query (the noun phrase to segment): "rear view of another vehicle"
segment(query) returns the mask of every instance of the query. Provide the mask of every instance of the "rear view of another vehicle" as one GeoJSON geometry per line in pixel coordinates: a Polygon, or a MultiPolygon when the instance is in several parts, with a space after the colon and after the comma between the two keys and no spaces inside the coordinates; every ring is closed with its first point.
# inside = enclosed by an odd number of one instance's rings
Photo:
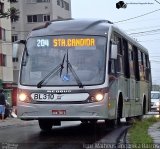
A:
{"type": "Polygon", "coordinates": [[[160,92],[158,91],[151,91],[151,111],[158,112],[160,112],[160,92]]]}

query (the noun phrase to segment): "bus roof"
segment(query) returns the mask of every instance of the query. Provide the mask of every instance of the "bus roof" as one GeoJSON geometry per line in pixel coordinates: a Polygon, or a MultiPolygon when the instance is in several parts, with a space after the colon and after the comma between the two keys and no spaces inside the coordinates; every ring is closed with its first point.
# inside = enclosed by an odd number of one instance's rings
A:
{"type": "Polygon", "coordinates": [[[31,36],[53,35],[72,34],[76,34],[93,35],[101,35],[108,36],[104,33],[108,32],[110,24],[113,24],[109,21],[105,20],[98,20],[80,19],[68,19],[66,20],[56,20],[48,22],[43,26],[38,27],[33,29],[31,33],[28,35],[31,36]]]}
{"type": "Polygon", "coordinates": [[[145,48],[134,39],[129,36],[115,25],[111,22],[107,20],[88,19],[66,19],[62,20],[55,20],[48,22],[42,26],[35,28],[30,33],[28,37],[29,39],[29,37],[53,35],[67,35],[71,34],[82,35],[99,35],[108,37],[108,33],[109,29],[115,31],[121,35],[136,46],[140,48],[142,50],[146,52],[148,52],[149,51],[145,48]]]}

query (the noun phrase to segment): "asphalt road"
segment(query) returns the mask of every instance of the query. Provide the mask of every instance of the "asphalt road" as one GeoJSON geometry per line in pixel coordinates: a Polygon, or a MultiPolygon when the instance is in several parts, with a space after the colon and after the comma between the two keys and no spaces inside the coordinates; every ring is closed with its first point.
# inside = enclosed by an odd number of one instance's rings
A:
{"type": "Polygon", "coordinates": [[[103,147],[108,148],[107,145],[111,143],[115,144],[119,136],[126,130],[127,126],[122,126],[118,128],[110,129],[106,128],[105,124],[104,122],[100,122],[97,124],[91,125],[87,124],[87,125],[82,124],[79,122],[62,122],[61,126],[52,127],[54,128],[49,132],[42,132],[37,124],[33,125],[18,126],[8,127],[1,129],[0,130],[0,137],[1,147],[4,149],[10,149],[8,148],[17,149],[29,149],[27,148],[34,149],[80,149],[91,148],[89,149],[96,148],[102,148],[99,146],[103,145],[103,147]]]}

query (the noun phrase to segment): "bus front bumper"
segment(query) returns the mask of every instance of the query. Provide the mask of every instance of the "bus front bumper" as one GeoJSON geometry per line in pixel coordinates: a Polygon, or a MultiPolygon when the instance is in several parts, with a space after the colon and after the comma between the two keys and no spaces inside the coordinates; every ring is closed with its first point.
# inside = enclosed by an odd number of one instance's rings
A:
{"type": "Polygon", "coordinates": [[[103,119],[107,119],[108,117],[107,108],[107,104],[102,101],[102,102],[83,104],[43,104],[24,104],[18,105],[17,113],[19,118],[23,120],[50,119],[69,120],[75,120],[92,119],[96,119],[98,120],[103,119]]]}

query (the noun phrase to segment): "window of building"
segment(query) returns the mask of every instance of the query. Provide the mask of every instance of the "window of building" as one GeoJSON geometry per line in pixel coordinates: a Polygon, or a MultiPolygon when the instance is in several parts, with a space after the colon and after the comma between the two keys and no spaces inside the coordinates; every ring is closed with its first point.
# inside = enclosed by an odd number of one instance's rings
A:
{"type": "Polygon", "coordinates": [[[0,66],[7,66],[7,64],[6,55],[1,53],[0,54],[0,66]]]}
{"type": "Polygon", "coordinates": [[[0,40],[6,41],[6,30],[5,29],[0,27],[0,40]]]}
{"type": "Polygon", "coordinates": [[[46,2],[50,2],[50,0],[37,0],[37,3],[46,2]]]}
{"type": "Polygon", "coordinates": [[[33,18],[32,20],[33,16],[29,15],[28,17],[27,15],[27,21],[29,22],[33,22],[33,18]]]}
{"type": "Polygon", "coordinates": [[[65,10],[69,10],[69,3],[64,1],[63,0],[64,8],[65,10]]]}
{"type": "Polygon", "coordinates": [[[60,6],[60,0],[57,0],[57,5],[60,6]]]}
{"type": "Polygon", "coordinates": [[[18,21],[18,19],[15,19],[11,18],[11,22],[13,23],[18,21]]]}
{"type": "Polygon", "coordinates": [[[26,3],[36,3],[38,1],[36,0],[26,0],[26,3]]]}
{"type": "Polygon", "coordinates": [[[62,0],[60,1],[60,5],[63,9],[64,7],[64,1],[62,0]]]}
{"type": "Polygon", "coordinates": [[[4,13],[4,3],[0,2],[0,13],[4,13]]]}
{"type": "Polygon", "coordinates": [[[58,19],[62,20],[63,18],[59,16],[57,16],[57,20],[58,19]]]}
{"type": "Polygon", "coordinates": [[[43,16],[44,20],[45,21],[50,21],[50,15],[45,15],[43,16]]]}
{"type": "Polygon", "coordinates": [[[18,2],[18,0],[10,0],[11,4],[12,3],[18,2]]]}
{"type": "Polygon", "coordinates": [[[27,17],[27,21],[30,22],[41,22],[50,21],[50,15],[43,14],[39,14],[37,15],[28,15],[27,17]]]}
{"type": "Polygon", "coordinates": [[[24,2],[29,3],[37,3],[50,2],[50,0],[27,0],[24,2]]]}
{"type": "Polygon", "coordinates": [[[14,62],[18,62],[18,57],[14,58],[12,58],[13,63],[14,62]]]}
{"type": "Polygon", "coordinates": [[[18,40],[18,35],[12,35],[12,42],[14,42],[18,40]]]}
{"type": "Polygon", "coordinates": [[[63,0],[57,0],[57,5],[65,9],[66,10],[70,10],[69,3],[63,0]]]}

